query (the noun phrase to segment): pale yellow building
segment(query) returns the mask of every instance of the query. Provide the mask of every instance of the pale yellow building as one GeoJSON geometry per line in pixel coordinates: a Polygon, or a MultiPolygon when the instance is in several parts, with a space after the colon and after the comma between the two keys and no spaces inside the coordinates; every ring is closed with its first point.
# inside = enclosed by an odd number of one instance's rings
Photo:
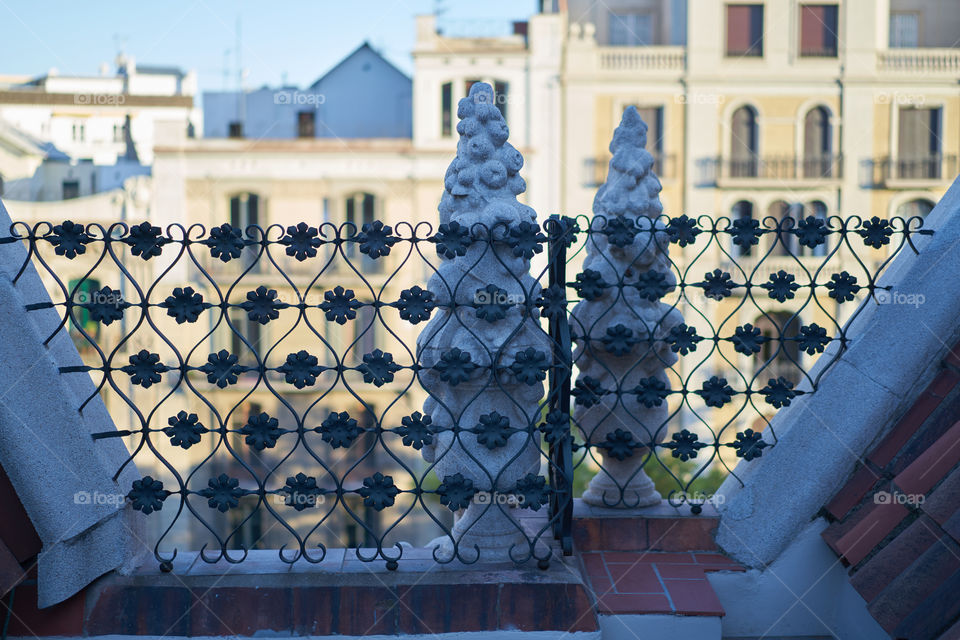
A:
{"type": "MultiPolygon", "coordinates": [[[[753,217],[772,229],[783,216],[860,217],[925,216],[956,176],[960,141],[960,12],[953,0],[730,0],[622,0],[604,3],[561,0],[544,3],[544,12],[564,21],[566,35],[558,73],[563,90],[558,105],[563,168],[558,178],[564,213],[586,213],[606,172],[609,139],[625,107],[634,104],[650,127],[648,148],[657,158],[666,215],[753,217]]],[[[686,317],[701,335],[731,335],[736,327],[751,322],[769,336],[795,336],[799,326],[816,322],[833,336],[852,311],[857,303],[837,304],[820,291],[816,300],[800,295],[781,304],[769,299],[763,289],[752,292],[768,317],[740,291],[720,304],[702,297],[697,289],[688,289],[689,305],[680,303],[686,317]],[[694,305],[708,316],[709,325],[691,309],[694,305]]],[[[846,247],[801,248],[791,236],[777,243],[772,233],[747,253],[721,235],[686,274],[687,283],[700,282],[706,272],[721,267],[742,283],[748,274],[757,286],[779,270],[813,272],[831,255],[815,280],[821,284],[846,269],[866,285],[866,275],[846,247]]],[[[791,359],[808,369],[813,360],[790,345],[776,358],[768,343],[761,355],[773,359],[754,387],[764,386],[768,373],[799,380],[800,372],[791,359]]],[[[725,375],[735,388],[745,386],[728,364],[713,356],[687,384],[694,389],[709,375],[725,375]]],[[[749,378],[762,364],[722,344],[722,353],[749,378]]],[[[887,248],[875,252],[854,241],[858,253],[872,269],[889,255],[887,248]]],[[[671,253],[681,273],[705,244],[671,253]]],[[[749,425],[759,414],[749,408],[736,421],[749,425]]],[[[713,426],[722,426],[733,411],[710,417],[713,426]]],[[[759,411],[769,416],[774,412],[758,398],[759,411]]],[[[687,371],[694,360],[682,359],[687,371]]]]}

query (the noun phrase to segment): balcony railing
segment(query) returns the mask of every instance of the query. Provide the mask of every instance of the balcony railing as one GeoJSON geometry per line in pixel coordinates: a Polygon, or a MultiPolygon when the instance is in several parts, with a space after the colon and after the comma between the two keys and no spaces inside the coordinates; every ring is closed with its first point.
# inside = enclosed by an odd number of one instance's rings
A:
{"type": "MultiPolygon", "coordinates": [[[[618,463],[665,471],[671,501],[699,510],[695,481],[720,456],[725,465],[757,458],[777,440],[768,418],[803,392],[795,381],[818,385],[808,370],[832,342],[831,363],[848,343],[842,319],[856,315],[859,303],[885,292],[876,285],[879,272],[921,226],[921,219],[737,219],[662,215],[565,218],[484,226],[373,223],[360,229],[307,225],[241,229],[114,224],[18,223],[0,237],[0,245],[21,242],[28,251],[20,275],[32,260],[53,291],[48,301],[27,301],[27,310],[56,308],[68,325],[92,346],[81,365],[62,367],[61,374],[90,376],[125,406],[116,429],[96,434],[95,439],[123,437],[142,476],[126,494],[130,504],[152,523],[156,560],[169,572],[177,547],[204,545],[203,562],[240,562],[252,546],[278,549],[283,562],[320,562],[329,547],[343,547],[340,531],[353,530],[358,558],[397,568],[407,541],[421,546],[447,540],[437,562],[477,561],[473,546],[458,538],[476,505],[508,514],[524,509],[545,513],[536,530],[522,527],[509,559],[546,564],[558,548],[570,553],[574,480],[591,479],[599,465],[618,463]],[[356,293],[329,272],[328,249],[338,262],[359,268],[358,255],[385,262],[398,293],[365,278],[356,293]],[[265,286],[264,274],[284,275],[277,256],[290,256],[315,270],[313,280],[265,286]],[[756,249],[778,244],[824,254],[819,258],[776,257],[777,272],[761,268],[767,256],[756,249]],[[231,317],[278,329],[251,341],[231,317]],[[566,275],[567,260],[586,253],[599,268],[566,275]],[[390,344],[364,344],[358,322],[377,326],[390,344]],[[205,254],[235,270],[215,277],[203,268],[205,254]],[[615,361],[630,369],[622,380],[593,363],[615,361]],[[213,346],[230,334],[245,338],[233,352],[213,346]],[[261,265],[255,277],[244,270],[247,249],[261,265]],[[585,420],[618,426],[604,433],[584,427],[585,420]],[[653,378],[632,363],[660,362],[653,378]],[[96,292],[83,285],[92,272],[105,285],[96,292]],[[546,256],[544,269],[529,271],[530,259],[546,256]],[[740,266],[737,251],[752,247],[754,254],[740,266]],[[840,264],[840,245],[858,256],[840,264]],[[671,420],[679,413],[689,427],[677,430],[671,420]],[[449,337],[462,326],[470,329],[453,344],[449,337]],[[729,312],[730,297],[738,301],[736,320],[729,312]],[[685,321],[676,310],[695,307],[685,321]],[[347,341],[333,339],[342,326],[347,341]],[[90,333],[90,321],[106,328],[90,333]]],[[[603,497],[607,504],[631,503],[622,490],[603,497]]]]}
{"type": "MultiPolygon", "coordinates": [[[[610,156],[585,158],[583,168],[583,186],[595,188],[605,182],[609,168],[610,156]]],[[[675,154],[653,153],[654,160],[653,171],[662,179],[673,179],[678,177],[675,154]]]]}
{"type": "Polygon", "coordinates": [[[842,156],[838,154],[814,156],[759,156],[741,159],[737,158],[719,157],[708,160],[702,166],[703,173],[702,180],[710,182],[719,182],[725,180],[738,180],[804,181],[815,182],[842,178],[842,156]]]}
{"type": "Polygon", "coordinates": [[[929,155],[925,156],[901,157],[885,157],[864,161],[864,186],[882,186],[892,188],[944,183],[952,181],[956,177],[958,169],[958,158],[954,155],[929,155]]]}
{"type": "Polygon", "coordinates": [[[619,46],[615,47],[602,47],[598,49],[598,65],[601,70],[608,71],[681,71],[685,68],[686,58],[686,52],[684,47],[676,46],[640,46],[634,47],[619,46]]]}
{"type": "Polygon", "coordinates": [[[882,71],[916,73],[940,73],[960,75],[960,48],[906,48],[881,51],[878,55],[878,68],[882,71]]]}

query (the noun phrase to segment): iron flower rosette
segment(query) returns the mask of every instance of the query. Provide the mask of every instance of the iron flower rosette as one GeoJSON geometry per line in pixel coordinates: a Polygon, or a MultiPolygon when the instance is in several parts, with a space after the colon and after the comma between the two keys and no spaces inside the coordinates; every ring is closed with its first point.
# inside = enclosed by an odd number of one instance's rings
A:
{"type": "Polygon", "coordinates": [[[423,411],[431,417],[435,438],[422,452],[441,481],[459,474],[478,492],[457,519],[450,534],[432,542],[439,557],[452,558],[455,552],[464,560],[502,561],[529,553],[528,542],[504,497],[514,502],[516,484],[528,474],[539,473],[539,438],[536,428],[545,387],[531,362],[550,355],[548,338],[539,325],[537,309],[531,303],[539,296],[540,286],[530,274],[530,256],[540,251],[535,210],[517,201],[526,185],[519,173],[524,158],[508,141],[508,129],[489,84],[476,83],[458,105],[458,150],[444,177],[445,190],[438,208],[441,220],[435,240],[441,262],[427,284],[438,304],[437,312],[417,339],[420,382],[429,395],[423,411]]]}
{"type": "Polygon", "coordinates": [[[602,466],[581,498],[591,505],[626,508],[657,504],[662,499],[641,467],[652,445],[665,438],[668,409],[665,397],[657,403],[643,403],[636,390],[645,386],[669,390],[669,382],[664,370],[678,360],[666,340],[671,328],[683,322],[680,312],[659,299],[677,287],[668,256],[669,239],[659,218],[663,210],[659,198],[661,183],[653,171],[654,158],[646,149],[647,128],[634,107],[627,108],[609,146],[612,155],[607,178],[596,194],[583,271],[579,277],[581,301],[573,308],[571,325],[575,335],[574,363],[579,370],[575,392],[574,419],[589,446],[602,454],[602,466]]]}

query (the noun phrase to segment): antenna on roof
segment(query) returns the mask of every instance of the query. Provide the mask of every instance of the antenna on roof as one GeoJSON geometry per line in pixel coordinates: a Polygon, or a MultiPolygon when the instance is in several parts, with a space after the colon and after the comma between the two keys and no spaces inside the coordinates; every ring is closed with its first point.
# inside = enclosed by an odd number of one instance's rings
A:
{"type": "Polygon", "coordinates": [[[236,74],[237,88],[238,91],[242,91],[243,87],[242,56],[242,17],[238,14],[236,22],[236,30],[235,34],[236,38],[235,47],[236,74]]]}
{"type": "Polygon", "coordinates": [[[126,51],[127,41],[127,37],[114,32],[113,37],[114,47],[117,52],[115,62],[118,72],[122,71],[126,72],[127,60],[128,62],[126,51]]]}
{"type": "Polygon", "coordinates": [[[223,91],[226,92],[229,88],[230,66],[229,62],[230,58],[230,55],[232,52],[230,48],[224,49],[224,57],[222,70],[223,82],[223,91]]]}
{"type": "Polygon", "coordinates": [[[236,42],[235,46],[236,62],[236,72],[238,103],[238,119],[242,124],[245,120],[245,97],[243,93],[243,79],[242,56],[242,18],[238,12],[236,23],[236,42]]]}

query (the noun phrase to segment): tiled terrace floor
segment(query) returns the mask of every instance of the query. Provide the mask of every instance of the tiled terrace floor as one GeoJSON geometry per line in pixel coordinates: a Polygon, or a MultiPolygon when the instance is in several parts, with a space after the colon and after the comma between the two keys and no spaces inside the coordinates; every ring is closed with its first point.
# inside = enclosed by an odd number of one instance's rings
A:
{"type": "Polygon", "coordinates": [[[627,552],[596,551],[582,553],[584,572],[597,603],[599,614],[641,614],[656,613],[703,616],[721,616],[725,613],[705,573],[711,571],[744,571],[743,567],[723,555],[703,552],[627,552]]]}

